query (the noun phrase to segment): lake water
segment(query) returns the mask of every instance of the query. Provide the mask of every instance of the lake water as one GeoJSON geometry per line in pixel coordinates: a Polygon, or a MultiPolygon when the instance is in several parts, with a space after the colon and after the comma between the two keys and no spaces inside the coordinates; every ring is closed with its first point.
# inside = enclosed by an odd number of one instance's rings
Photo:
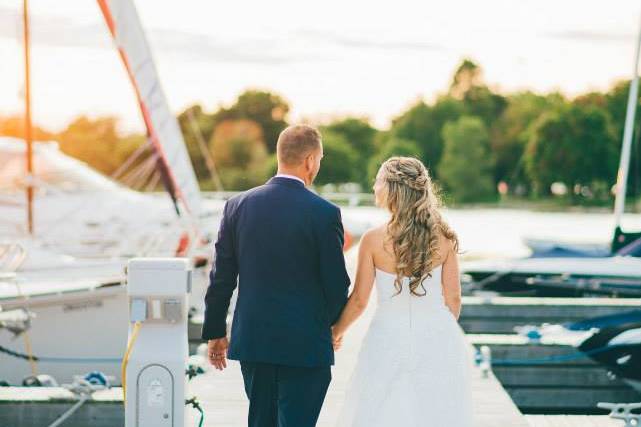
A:
{"type": "MultiPolygon", "coordinates": [[[[522,240],[526,238],[547,239],[579,243],[609,243],[612,237],[614,228],[614,216],[609,213],[546,212],[511,209],[447,209],[442,212],[451,226],[458,234],[464,259],[495,257],[520,257],[529,255],[529,250],[522,240]]],[[[374,207],[342,207],[343,215],[348,228],[350,222],[366,227],[383,224],[388,218],[387,211],[374,207]]],[[[641,230],[641,214],[625,214],[622,223],[624,230],[641,230]]]]}

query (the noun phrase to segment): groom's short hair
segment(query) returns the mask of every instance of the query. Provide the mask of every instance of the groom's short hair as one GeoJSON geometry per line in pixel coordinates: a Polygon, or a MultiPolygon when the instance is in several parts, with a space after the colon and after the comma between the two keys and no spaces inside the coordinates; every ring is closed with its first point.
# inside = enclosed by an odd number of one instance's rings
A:
{"type": "Polygon", "coordinates": [[[321,134],[317,129],[311,126],[302,124],[303,125],[293,125],[286,128],[280,133],[277,143],[277,154],[278,162],[284,165],[291,166],[295,166],[301,163],[309,153],[317,149],[321,146],[321,134]]]}

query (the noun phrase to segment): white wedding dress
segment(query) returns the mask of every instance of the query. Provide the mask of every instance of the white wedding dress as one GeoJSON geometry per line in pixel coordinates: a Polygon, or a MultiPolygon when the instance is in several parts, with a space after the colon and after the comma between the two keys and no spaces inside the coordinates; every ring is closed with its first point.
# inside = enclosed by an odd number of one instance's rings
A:
{"type": "MultiPolygon", "coordinates": [[[[403,279],[402,292],[397,295],[394,285],[395,275],[376,269],[376,286],[378,297],[378,306],[365,336],[338,421],[339,427],[473,427],[471,387],[472,354],[463,333],[453,315],[444,303],[441,281],[441,265],[432,271],[432,276],[424,280],[425,296],[414,296],[409,293],[409,279],[403,279]]],[[[420,285],[417,291],[422,292],[420,285]]]]}

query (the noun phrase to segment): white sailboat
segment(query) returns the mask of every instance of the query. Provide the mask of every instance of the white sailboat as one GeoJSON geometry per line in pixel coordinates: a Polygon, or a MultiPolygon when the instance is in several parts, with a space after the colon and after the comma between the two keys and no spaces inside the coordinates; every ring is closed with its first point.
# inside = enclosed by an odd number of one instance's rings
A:
{"type": "MultiPolygon", "coordinates": [[[[10,322],[11,328],[0,328],[0,379],[17,385],[29,374],[46,373],[61,381],[71,381],[75,375],[94,370],[119,378],[118,368],[126,343],[128,319],[124,285],[124,266],[128,257],[136,255],[176,255],[177,245],[184,257],[203,251],[205,262],[212,252],[209,245],[200,245],[204,237],[203,228],[215,234],[220,211],[217,205],[204,210],[196,179],[176,120],[168,108],[136,9],[130,0],[97,0],[135,90],[149,141],[163,184],[172,199],[137,193],[101,176],[79,162],[62,155],[53,144],[32,143],[30,132],[28,25],[27,4],[25,0],[25,32],[27,136],[26,148],[16,149],[16,142],[25,147],[23,141],[1,140],[0,150],[8,161],[15,154],[24,162],[25,150],[29,166],[21,181],[9,180],[18,188],[27,187],[28,233],[22,233],[16,221],[23,204],[11,187],[0,199],[0,208],[8,214],[2,228],[4,242],[0,242],[0,265],[5,269],[0,276],[0,306],[4,313],[26,313],[22,322],[10,322]]],[[[195,271],[192,300],[197,305],[202,303],[207,280],[206,265],[195,271]]],[[[12,162],[6,161],[0,173],[10,175],[12,162]]]]}

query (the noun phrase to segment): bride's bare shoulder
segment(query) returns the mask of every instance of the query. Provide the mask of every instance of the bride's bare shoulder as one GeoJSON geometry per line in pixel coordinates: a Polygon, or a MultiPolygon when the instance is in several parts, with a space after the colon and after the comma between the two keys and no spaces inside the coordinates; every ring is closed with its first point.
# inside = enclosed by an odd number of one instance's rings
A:
{"type": "Polygon", "coordinates": [[[365,232],[361,238],[361,245],[369,249],[375,249],[378,247],[383,245],[386,231],[386,227],[384,225],[382,226],[374,227],[369,229],[365,232]]]}
{"type": "Polygon", "coordinates": [[[438,240],[438,249],[440,261],[443,263],[449,254],[454,252],[454,242],[443,235],[444,234],[439,233],[438,240]]]}

